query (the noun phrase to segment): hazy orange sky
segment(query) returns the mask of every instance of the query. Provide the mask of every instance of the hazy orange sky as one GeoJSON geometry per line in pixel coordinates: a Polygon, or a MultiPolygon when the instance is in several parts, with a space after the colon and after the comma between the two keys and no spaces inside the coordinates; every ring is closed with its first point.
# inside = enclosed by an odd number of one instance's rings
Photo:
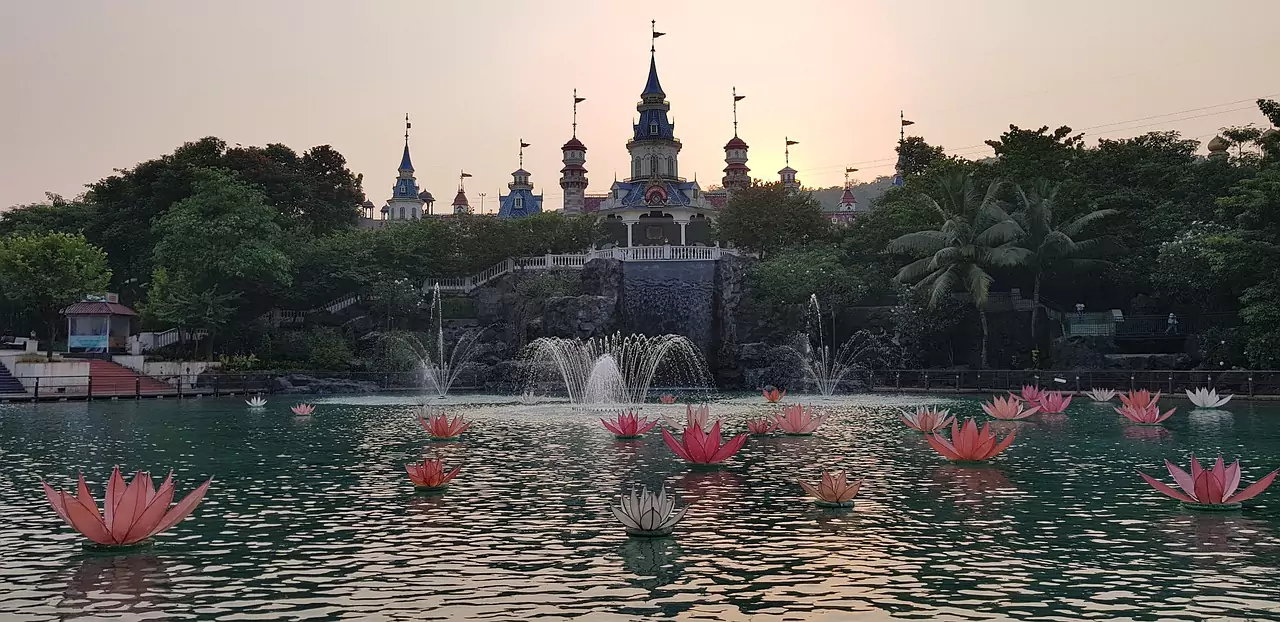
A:
{"type": "Polygon", "coordinates": [[[602,1],[221,0],[214,2],[71,0],[3,0],[0,17],[0,207],[41,200],[45,191],[76,195],[90,182],[209,134],[250,146],[280,141],[298,150],[331,143],[365,179],[365,191],[380,206],[389,197],[400,156],[405,112],[413,118],[411,147],[419,181],[445,206],[452,200],[460,168],[473,174],[466,187],[475,207],[484,191],[489,212],[517,166],[517,141],[531,142],[524,164],[552,210],[561,207],[559,147],[570,137],[572,89],[588,99],[580,107],[578,136],[588,146],[589,192],[602,192],[629,168],[625,146],[647,70],[651,18],[666,35],[656,42],[659,72],[682,143],[681,171],[706,186],[720,183],[724,143],[732,136],[730,88],[746,96],[739,108],[740,134],[749,144],[752,175],[773,180],[782,164],[784,135],[798,141],[791,160],[805,186],[838,185],[848,164],[858,167],[861,181],[891,173],[900,107],[927,141],[973,158],[991,153],[982,143],[1009,126],[1072,125],[1093,139],[1125,137],[1156,129],[1176,129],[1204,141],[1223,125],[1266,122],[1247,99],[1280,95],[1280,41],[1267,30],[1280,22],[1280,0],[871,1],[602,1]]]}

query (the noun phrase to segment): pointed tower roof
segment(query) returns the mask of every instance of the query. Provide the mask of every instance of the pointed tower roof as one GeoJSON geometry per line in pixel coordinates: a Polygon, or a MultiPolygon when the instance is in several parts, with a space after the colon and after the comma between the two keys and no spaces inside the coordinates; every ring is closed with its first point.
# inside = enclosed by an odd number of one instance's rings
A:
{"type": "Polygon", "coordinates": [[[464,189],[460,188],[451,206],[469,206],[469,202],[464,189]]]}
{"type": "Polygon", "coordinates": [[[665,95],[660,84],[656,68],[655,54],[651,51],[651,62],[647,81],[643,92],[642,97],[648,96],[665,97],[665,95]]]}
{"type": "Polygon", "coordinates": [[[414,170],[411,161],[409,147],[408,143],[406,139],[401,162],[399,166],[399,170],[404,170],[412,172],[414,170]]]}

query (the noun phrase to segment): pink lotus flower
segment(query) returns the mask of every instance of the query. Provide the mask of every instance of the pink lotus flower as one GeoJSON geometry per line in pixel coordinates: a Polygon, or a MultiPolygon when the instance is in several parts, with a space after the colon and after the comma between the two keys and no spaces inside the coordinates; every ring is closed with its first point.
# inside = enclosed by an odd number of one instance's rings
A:
{"type": "Polygon", "coordinates": [[[759,419],[749,419],[746,424],[747,428],[749,434],[758,436],[770,434],[775,428],[775,424],[773,420],[765,418],[759,419]]]}
{"type": "Polygon", "coordinates": [[[667,445],[679,456],[687,461],[697,464],[717,464],[729,458],[741,449],[747,438],[746,434],[738,435],[721,445],[722,440],[719,420],[712,425],[710,432],[703,432],[702,428],[696,425],[685,428],[681,440],[677,441],[676,437],[664,428],[662,434],[667,445]]]}
{"type": "Polygon", "coordinates": [[[1219,456],[1211,469],[1203,469],[1193,454],[1191,458],[1191,470],[1189,474],[1167,460],[1165,465],[1181,492],[1139,471],[1142,478],[1161,493],[1191,506],[1201,506],[1206,509],[1237,509],[1243,501],[1253,498],[1268,488],[1274,481],[1280,469],[1272,472],[1237,494],[1241,474],[1238,460],[1230,466],[1225,466],[1223,458],[1219,456]]]}
{"type": "Polygon", "coordinates": [[[440,440],[445,440],[457,438],[470,427],[471,423],[465,421],[461,413],[451,420],[446,413],[433,413],[427,420],[419,413],[418,420],[422,428],[428,432],[433,439],[440,440]]]}
{"type": "Polygon", "coordinates": [[[1134,391],[1118,394],[1123,406],[1130,407],[1140,410],[1146,410],[1160,400],[1160,393],[1158,390],[1154,395],[1145,389],[1134,391]]]}
{"type": "Polygon", "coordinates": [[[944,438],[940,433],[926,434],[926,440],[941,455],[954,462],[971,462],[982,461],[992,458],[1006,449],[1014,439],[1016,432],[1010,432],[1003,441],[997,443],[996,435],[990,431],[989,424],[984,424],[980,431],[974,419],[967,419],[961,428],[954,420],[951,426],[951,439],[944,438]]]}
{"type": "Polygon", "coordinates": [[[943,428],[953,421],[954,417],[949,414],[949,410],[937,410],[919,406],[914,413],[904,411],[901,417],[903,422],[909,427],[917,431],[926,433],[935,432],[943,428]]]}
{"type": "Polygon", "coordinates": [[[770,403],[779,403],[785,396],[787,391],[770,386],[763,389],[763,395],[766,401],[770,403]]]}
{"type": "Polygon", "coordinates": [[[420,464],[415,463],[406,465],[406,470],[410,479],[416,488],[427,490],[437,490],[442,489],[460,473],[460,466],[446,473],[441,459],[435,458],[427,458],[420,464]]]}
{"type": "Polygon", "coordinates": [[[54,489],[42,480],[42,485],[47,498],[59,516],[77,531],[96,544],[107,546],[127,546],[139,543],[171,528],[186,518],[202,500],[213,478],[207,480],[175,505],[170,507],[175,492],[171,472],[156,491],[149,473],[137,472],[132,481],[126,484],[117,465],[113,470],[107,485],[104,507],[101,515],[81,473],[79,477],[77,495],[54,489]]]}
{"type": "Polygon", "coordinates": [[[799,485],[811,496],[815,498],[818,505],[830,507],[852,507],[854,498],[858,492],[863,482],[860,478],[847,483],[845,471],[836,472],[824,471],[820,484],[816,487],[806,482],[800,481],[799,485]]]}
{"type": "Polygon", "coordinates": [[[784,407],[782,415],[774,415],[777,428],[785,434],[792,435],[810,435],[828,418],[827,414],[815,415],[812,407],[796,404],[791,406],[784,407]]]}
{"type": "Polygon", "coordinates": [[[1038,404],[1043,396],[1045,392],[1038,387],[1030,385],[1024,385],[1021,390],[1020,400],[1021,399],[1031,404],[1038,404]]]}
{"type": "Polygon", "coordinates": [[[662,394],[659,398],[659,402],[663,404],[674,404],[676,401],[676,397],[671,394],[662,394]]]}
{"type": "Polygon", "coordinates": [[[982,404],[983,411],[990,416],[1002,420],[1014,420],[1023,419],[1035,414],[1040,410],[1040,406],[1033,406],[1024,409],[1023,402],[1012,394],[1006,399],[995,395],[990,402],[982,404]]]}
{"type": "Polygon", "coordinates": [[[1050,392],[1043,392],[1038,403],[1040,411],[1046,414],[1060,414],[1066,411],[1071,402],[1072,397],[1056,391],[1050,392]]]}
{"type": "Polygon", "coordinates": [[[1139,408],[1135,406],[1123,405],[1114,410],[1134,423],[1140,425],[1158,425],[1174,414],[1176,408],[1171,408],[1162,415],[1157,402],[1153,401],[1144,408],[1139,408]]]}
{"type": "Polygon", "coordinates": [[[601,419],[602,424],[619,439],[633,439],[652,429],[658,421],[650,421],[645,417],[639,417],[636,413],[629,411],[618,413],[616,420],[610,421],[601,419]]]}
{"type": "Polygon", "coordinates": [[[315,406],[310,404],[301,403],[290,408],[295,415],[305,416],[311,415],[315,411],[315,406]]]}

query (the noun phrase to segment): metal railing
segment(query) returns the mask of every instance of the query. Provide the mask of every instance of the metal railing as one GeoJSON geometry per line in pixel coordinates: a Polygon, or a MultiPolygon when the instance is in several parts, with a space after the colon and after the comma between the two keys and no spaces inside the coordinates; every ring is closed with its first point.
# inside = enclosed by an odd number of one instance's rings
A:
{"type": "Polygon", "coordinates": [[[1244,396],[1280,396],[1280,370],[972,370],[882,370],[862,371],[853,378],[871,390],[975,393],[1017,391],[1026,384],[1060,391],[1082,392],[1094,388],[1113,389],[1121,391],[1144,389],[1171,394],[1180,394],[1187,390],[1206,387],[1244,396]]]}

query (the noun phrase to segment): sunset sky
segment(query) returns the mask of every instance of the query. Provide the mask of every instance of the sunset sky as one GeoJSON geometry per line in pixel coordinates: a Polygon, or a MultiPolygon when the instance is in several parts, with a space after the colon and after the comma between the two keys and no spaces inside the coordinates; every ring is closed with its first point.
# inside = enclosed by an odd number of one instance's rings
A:
{"type": "Polygon", "coordinates": [[[772,181],[783,164],[784,135],[798,141],[791,162],[805,186],[837,185],[850,164],[861,181],[891,173],[900,109],[905,109],[913,133],[970,158],[991,154],[982,143],[1009,126],[1070,125],[1095,140],[1172,128],[1204,141],[1225,125],[1265,122],[1250,100],[1280,96],[1280,40],[1269,31],[1280,21],[1280,2],[1273,0],[944,1],[940,0],[647,1],[224,0],[205,2],[73,0],[9,1],[0,10],[0,79],[6,88],[0,103],[0,207],[41,200],[45,191],[75,196],[85,184],[209,134],[249,146],[280,142],[299,150],[328,143],[344,154],[377,205],[389,198],[403,141],[405,112],[412,116],[411,148],[419,182],[447,207],[464,168],[471,203],[492,210],[517,164],[518,140],[529,142],[524,163],[550,209],[560,209],[560,147],[570,136],[572,90],[587,98],[579,110],[579,137],[588,147],[589,192],[603,192],[629,169],[625,145],[648,67],[650,18],[666,35],[657,41],[657,66],[681,138],[681,172],[707,186],[720,183],[724,143],[732,136],[731,87],[747,97],[739,104],[740,135],[749,143],[752,174],[772,181]]]}

